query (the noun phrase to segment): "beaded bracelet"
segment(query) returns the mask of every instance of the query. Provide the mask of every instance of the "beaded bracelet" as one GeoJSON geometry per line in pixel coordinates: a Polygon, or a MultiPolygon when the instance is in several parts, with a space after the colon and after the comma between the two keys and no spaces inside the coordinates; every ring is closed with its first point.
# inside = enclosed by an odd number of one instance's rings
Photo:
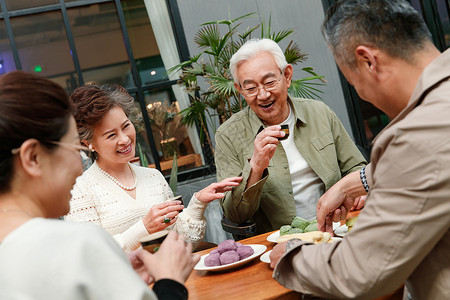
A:
{"type": "Polygon", "coordinates": [[[369,192],[369,185],[368,185],[366,176],[365,171],[365,165],[360,171],[360,179],[363,186],[366,192],[369,192]]]}
{"type": "Polygon", "coordinates": [[[288,242],[287,242],[285,247],[285,251],[288,251],[291,247],[292,249],[293,245],[297,244],[297,242],[301,241],[300,239],[296,238],[288,240],[288,242]]]}

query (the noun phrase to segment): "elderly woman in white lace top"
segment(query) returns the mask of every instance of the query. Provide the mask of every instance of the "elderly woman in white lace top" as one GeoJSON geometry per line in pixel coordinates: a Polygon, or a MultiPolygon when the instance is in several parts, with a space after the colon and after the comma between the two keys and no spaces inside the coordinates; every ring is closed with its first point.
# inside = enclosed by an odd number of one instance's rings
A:
{"type": "Polygon", "coordinates": [[[70,97],[75,107],[75,117],[82,142],[93,151],[96,162],[78,178],[72,192],[69,215],[65,216],[66,220],[96,223],[112,235],[125,252],[137,249],[140,245],[139,241],[153,233],[166,229],[173,229],[182,234],[195,246],[203,239],[206,228],[206,220],[203,215],[208,203],[224,196],[223,192],[230,190],[241,181],[242,177],[228,178],[218,183],[214,183],[194,194],[187,208],[180,212],[183,208],[181,201],[166,201],[174,196],[162,173],[155,169],[135,166],[128,162],[135,156],[135,147],[136,131],[128,117],[134,105],[133,99],[121,86],[101,86],[90,85],[77,88],[70,97]]]}

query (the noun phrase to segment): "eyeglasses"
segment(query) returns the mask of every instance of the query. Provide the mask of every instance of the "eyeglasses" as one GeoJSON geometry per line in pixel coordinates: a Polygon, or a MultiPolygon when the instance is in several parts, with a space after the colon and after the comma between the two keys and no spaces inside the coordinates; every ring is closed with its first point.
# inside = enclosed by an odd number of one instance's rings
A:
{"type": "MultiPolygon", "coordinates": [[[[67,148],[67,149],[71,149],[75,150],[80,154],[81,162],[84,170],[85,169],[92,163],[92,155],[93,151],[89,148],[85,146],[67,143],[56,141],[44,141],[44,143],[48,143],[67,148]]],[[[20,147],[11,150],[11,154],[15,155],[19,153],[21,148],[20,147]]]]}
{"type": "Polygon", "coordinates": [[[265,90],[266,92],[270,92],[276,89],[278,84],[283,76],[283,74],[282,74],[276,79],[272,79],[262,84],[262,86],[257,86],[243,87],[243,91],[246,96],[249,97],[254,97],[258,95],[261,88],[265,90]]]}

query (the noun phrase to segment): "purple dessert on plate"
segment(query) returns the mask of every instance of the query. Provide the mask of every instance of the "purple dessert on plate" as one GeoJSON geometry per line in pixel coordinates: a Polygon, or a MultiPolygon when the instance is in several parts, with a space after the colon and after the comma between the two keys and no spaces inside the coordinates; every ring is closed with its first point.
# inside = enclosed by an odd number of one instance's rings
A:
{"type": "Polygon", "coordinates": [[[221,253],[221,254],[227,251],[233,250],[233,251],[237,250],[237,248],[236,244],[234,240],[229,239],[224,241],[219,244],[217,250],[218,248],[219,253],[221,253]]]}
{"type": "Polygon", "coordinates": [[[204,262],[205,266],[209,267],[220,266],[221,264],[220,259],[220,255],[217,251],[216,253],[211,253],[207,256],[205,258],[204,262]]]}
{"type": "Polygon", "coordinates": [[[215,254],[216,253],[220,255],[220,251],[219,253],[218,249],[214,249],[212,250],[211,250],[209,254],[215,254]]]}
{"type": "Polygon", "coordinates": [[[236,251],[232,250],[228,250],[230,251],[223,252],[220,256],[220,262],[223,266],[224,265],[236,262],[240,260],[239,254],[236,251]]]}
{"type": "Polygon", "coordinates": [[[243,245],[241,246],[239,246],[236,251],[238,254],[241,260],[250,256],[253,255],[254,251],[252,248],[253,247],[243,245]]]}

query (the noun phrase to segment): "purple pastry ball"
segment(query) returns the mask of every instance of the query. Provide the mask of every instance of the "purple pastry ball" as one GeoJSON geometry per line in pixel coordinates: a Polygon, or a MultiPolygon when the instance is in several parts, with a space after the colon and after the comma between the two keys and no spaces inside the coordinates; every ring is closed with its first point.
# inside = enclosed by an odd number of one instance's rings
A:
{"type": "Polygon", "coordinates": [[[218,252],[222,254],[223,253],[227,251],[233,250],[233,251],[237,250],[237,247],[234,240],[230,239],[222,242],[218,245],[218,252]]]}
{"type": "Polygon", "coordinates": [[[241,260],[250,256],[254,253],[254,251],[250,246],[246,246],[244,244],[243,246],[239,246],[236,251],[238,254],[241,260]]]}
{"type": "Polygon", "coordinates": [[[239,256],[237,252],[233,250],[230,250],[225,252],[220,255],[220,262],[223,266],[224,265],[236,262],[240,260],[239,256]]]}
{"type": "Polygon", "coordinates": [[[220,266],[221,264],[220,259],[220,255],[217,251],[217,253],[211,253],[207,256],[205,258],[204,262],[205,266],[209,267],[220,266]]]}
{"type": "Polygon", "coordinates": [[[217,250],[219,249],[214,249],[212,250],[211,250],[209,254],[212,255],[210,254],[215,254],[216,253],[220,255],[219,251],[217,250]]]}

